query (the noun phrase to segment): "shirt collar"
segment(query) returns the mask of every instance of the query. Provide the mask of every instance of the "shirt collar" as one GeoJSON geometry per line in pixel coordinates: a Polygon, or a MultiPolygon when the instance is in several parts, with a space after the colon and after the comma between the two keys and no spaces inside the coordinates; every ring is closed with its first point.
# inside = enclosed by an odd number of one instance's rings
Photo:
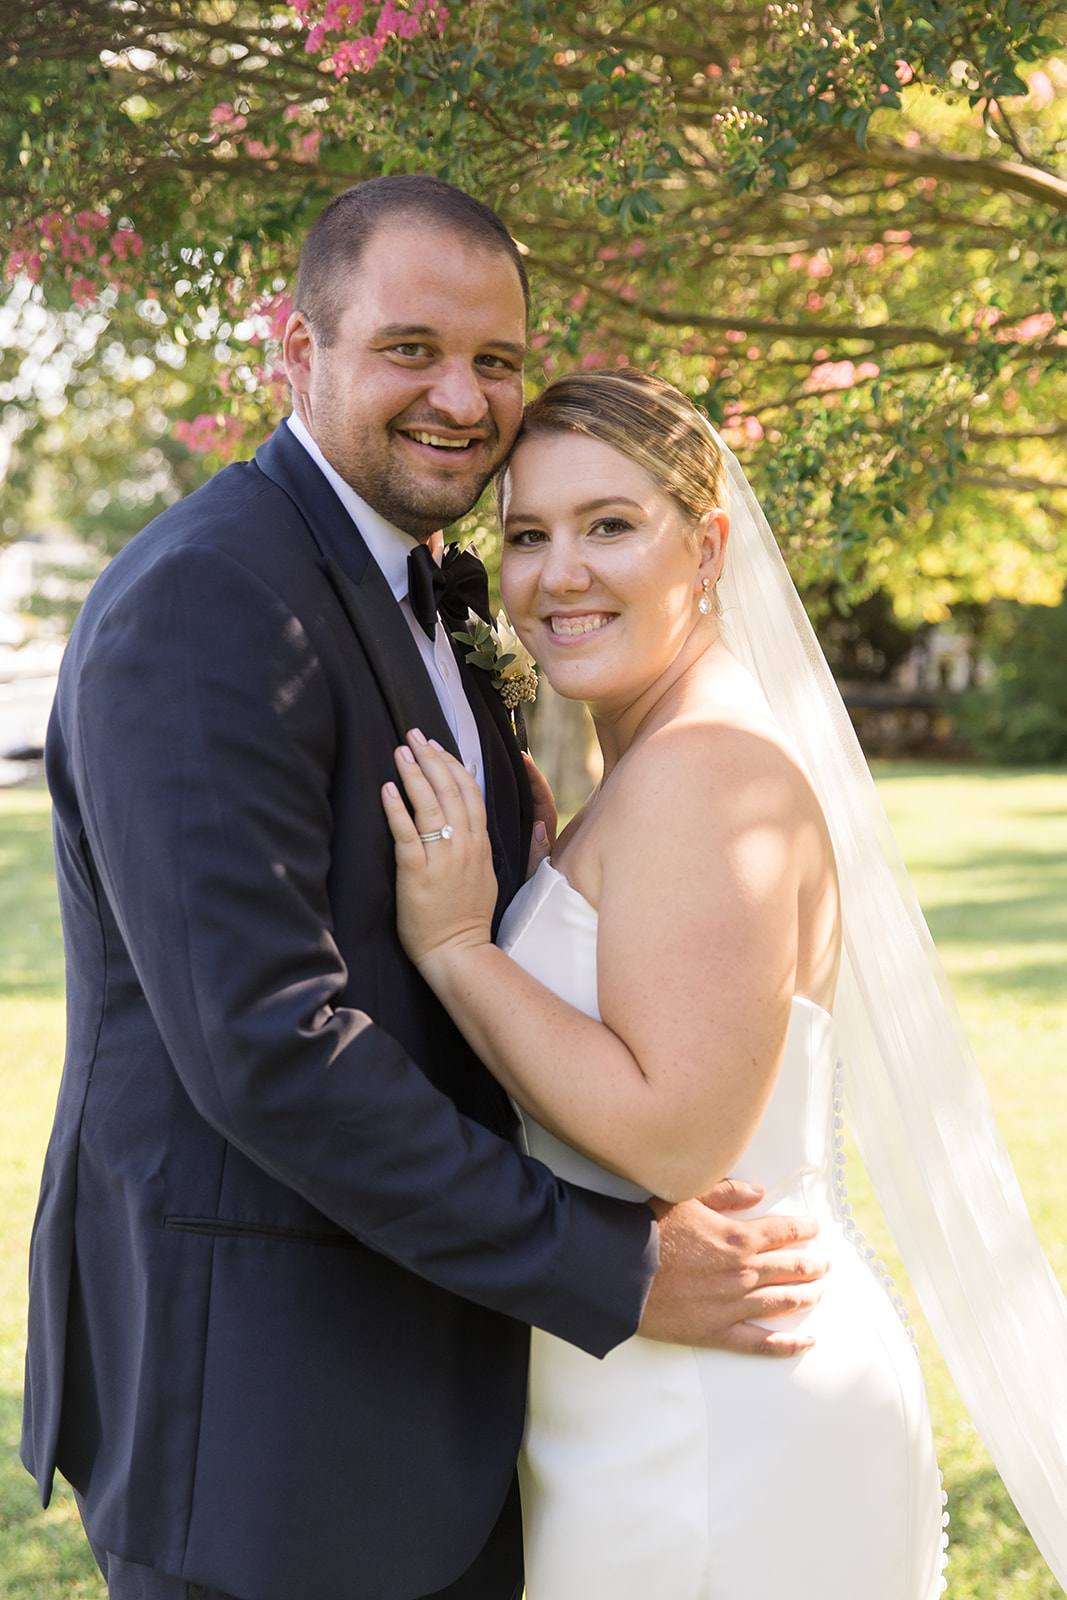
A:
{"type": "Polygon", "coordinates": [[[286,420],[291,431],[319,467],[358,527],[373,558],[382,572],[395,598],[400,602],[408,593],[407,557],[410,551],[419,541],[390,523],[369,505],[340,475],[328,461],[318,445],[299,417],[291,413],[286,420]]]}

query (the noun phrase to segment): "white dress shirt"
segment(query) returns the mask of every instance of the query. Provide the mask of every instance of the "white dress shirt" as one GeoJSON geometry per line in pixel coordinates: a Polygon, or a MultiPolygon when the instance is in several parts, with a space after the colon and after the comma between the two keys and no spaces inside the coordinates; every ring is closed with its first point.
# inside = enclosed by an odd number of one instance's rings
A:
{"type": "Polygon", "coordinates": [[[438,617],[434,640],[430,640],[414,616],[408,597],[407,554],[420,541],[389,523],[354,490],[329,463],[305,426],[294,413],[287,418],[289,428],[321,469],[356,524],[372,556],[382,572],[407,621],[447,721],[467,769],[476,778],[484,796],[485,788],[483,758],[476,721],[464,691],[448,632],[438,617]]]}

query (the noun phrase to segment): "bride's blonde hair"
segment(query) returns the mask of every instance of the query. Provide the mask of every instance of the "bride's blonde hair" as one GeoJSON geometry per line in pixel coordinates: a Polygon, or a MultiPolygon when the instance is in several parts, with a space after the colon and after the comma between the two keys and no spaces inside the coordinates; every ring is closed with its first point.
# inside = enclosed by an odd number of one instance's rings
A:
{"type": "Polygon", "coordinates": [[[631,367],[572,373],[553,381],[526,407],[516,443],[537,435],[566,432],[581,433],[604,443],[637,464],[697,522],[713,510],[727,510],[729,501],[726,468],[716,439],[706,419],[681,392],[658,377],[631,367]]]}

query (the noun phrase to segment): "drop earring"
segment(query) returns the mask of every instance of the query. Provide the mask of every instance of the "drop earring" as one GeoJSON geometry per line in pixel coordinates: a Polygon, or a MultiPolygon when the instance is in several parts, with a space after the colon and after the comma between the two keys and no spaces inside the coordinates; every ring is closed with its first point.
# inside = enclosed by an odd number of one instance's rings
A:
{"type": "Polygon", "coordinates": [[[709,580],[706,576],[702,581],[702,593],[697,606],[698,611],[703,615],[708,615],[713,607],[709,595],[709,591],[711,586],[709,580]]]}

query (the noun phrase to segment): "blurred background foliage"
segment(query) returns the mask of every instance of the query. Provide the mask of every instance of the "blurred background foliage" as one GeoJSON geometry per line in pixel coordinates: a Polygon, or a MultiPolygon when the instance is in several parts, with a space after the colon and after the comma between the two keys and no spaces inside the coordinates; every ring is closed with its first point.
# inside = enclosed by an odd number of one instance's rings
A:
{"type": "MultiPolygon", "coordinates": [[[[449,11],[430,0],[86,0],[7,0],[0,17],[0,118],[6,302],[0,306],[0,471],[6,456],[2,537],[59,520],[106,554],[227,458],[249,452],[286,410],[276,351],[300,240],[316,211],[344,186],[388,170],[432,170],[497,205],[525,253],[535,290],[530,388],[566,367],[627,361],[657,369],[702,405],[744,462],[831,655],[867,617],[881,639],[865,653],[886,678],[930,628],[955,628],[973,662],[1005,660],[1027,631],[1007,616],[1060,605],[1067,562],[1061,528],[1067,511],[1067,11],[1022,0],[867,0],[837,7],[724,0],[696,5],[477,0],[449,11]]],[[[488,545],[489,510],[467,520],[488,545]]]]}

